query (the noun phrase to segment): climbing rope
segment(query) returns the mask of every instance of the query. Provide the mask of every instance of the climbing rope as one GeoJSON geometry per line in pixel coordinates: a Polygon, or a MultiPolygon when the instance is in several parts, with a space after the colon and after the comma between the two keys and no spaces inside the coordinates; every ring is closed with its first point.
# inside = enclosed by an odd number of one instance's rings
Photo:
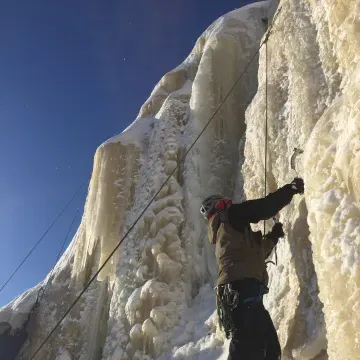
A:
{"type": "MultiPolygon", "coordinates": [[[[268,141],[268,50],[267,41],[265,44],[265,141],[264,162],[264,197],[268,196],[267,195],[267,163],[268,141]]],[[[266,232],[266,222],[264,219],[264,236],[266,232]]]]}
{"type": "Polygon", "coordinates": [[[60,212],[55,219],[51,224],[33,247],[25,257],[7,280],[2,286],[0,289],[0,293],[2,291],[15,275],[30,256],[33,252],[39,245],[58,220],[69,206],[75,199],[88,181],[90,180],[88,179],[87,178],[75,192],[73,196],[68,202],[65,206],[60,212]]]}
{"type": "Polygon", "coordinates": [[[33,360],[62,322],[78,302],[83,295],[102,270],[107,264],[118,249],[145,213],[177,170],[180,163],[182,163],[193,148],[199,139],[208,127],[237,85],[259,53],[269,36],[276,19],[282,8],[279,8],[272,21],[267,34],[265,41],[262,42],[252,58],[251,58],[249,62],[227,94],[218,106],[202,130],[195,139],[188,149],[180,159],[180,161],[168,176],[157,192],[155,193],[146,206],[129,228],[119,242],[108,256],[104,262],[84,287],[83,289],[61,317],[54,327],[42,342],[29,360],[33,360]]]}
{"type": "MultiPolygon", "coordinates": [[[[264,136],[265,140],[264,149],[264,197],[268,196],[267,195],[267,167],[268,145],[268,40],[271,32],[270,28],[267,34],[264,41],[265,45],[265,132],[264,136]]],[[[277,265],[277,249],[275,244],[274,250],[275,256],[275,265],[277,265]]],[[[263,236],[267,235],[266,234],[266,220],[264,220],[264,227],[263,236]]],[[[267,261],[267,263],[274,263],[271,261],[267,261]]],[[[281,7],[276,15],[281,11],[281,7]]],[[[276,222],[275,218],[272,219],[276,222]]]]}

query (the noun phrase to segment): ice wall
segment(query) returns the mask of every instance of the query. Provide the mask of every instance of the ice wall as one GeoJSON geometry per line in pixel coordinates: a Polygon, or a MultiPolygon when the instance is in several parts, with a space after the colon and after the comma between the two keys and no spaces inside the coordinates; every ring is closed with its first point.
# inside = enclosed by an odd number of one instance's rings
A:
{"type": "Polygon", "coordinates": [[[319,276],[320,297],[323,302],[328,336],[328,353],[331,358],[351,359],[360,358],[360,195],[360,1],[339,1],[332,5],[328,0],[329,32],[342,78],[341,93],[328,107],[316,124],[306,145],[306,151],[304,159],[304,174],[308,184],[306,199],[309,209],[308,219],[314,251],[315,267],[319,276]]]}
{"type": "MultiPolygon", "coordinates": [[[[36,358],[50,360],[60,357],[84,360],[169,359],[226,359],[227,343],[218,328],[213,287],[217,272],[213,248],[207,240],[205,224],[199,213],[200,201],[209,193],[222,193],[239,200],[264,196],[265,71],[268,70],[268,193],[299,175],[306,179],[306,191],[281,212],[280,219],[284,224],[286,236],[278,246],[279,266],[270,268],[270,293],[265,300],[277,328],[285,359],[294,360],[359,359],[359,263],[360,223],[359,66],[359,0],[285,0],[280,2],[281,10],[268,41],[268,62],[265,61],[265,45],[182,164],[180,159],[206,124],[257,50],[266,29],[266,16],[272,17],[278,7],[278,1],[257,3],[232,12],[214,22],[198,40],[191,54],[182,64],[161,79],[131,126],[99,147],[95,155],[93,172],[82,222],[70,246],[55,268],[42,302],[30,319],[28,340],[18,359],[28,359],[86,284],[173,170],[178,168],[117,252],[36,358]],[[295,147],[306,151],[296,159],[296,170],[291,170],[289,160],[295,147]]],[[[34,297],[37,290],[33,289],[27,297],[20,298],[0,310],[0,320],[27,318],[29,299],[34,297]]]]}
{"type": "MultiPolygon", "coordinates": [[[[291,0],[280,2],[282,10],[268,43],[268,109],[269,129],[268,178],[267,189],[271,191],[289,181],[296,175],[304,177],[306,185],[305,197],[299,198],[281,212],[281,220],[285,225],[287,236],[278,246],[279,266],[271,268],[271,291],[267,304],[278,327],[280,337],[286,357],[297,359],[309,359],[327,347],[329,359],[360,359],[359,334],[360,330],[359,301],[359,268],[360,220],[359,205],[360,127],[359,77],[360,1],[307,1],[291,0]],[[296,171],[291,170],[289,160],[295,147],[305,150],[305,154],[297,158],[296,171]]],[[[266,63],[265,47],[261,50],[259,72],[259,90],[246,114],[245,162],[242,170],[247,198],[261,197],[264,192],[265,86],[266,63]]]]}
{"type": "Polygon", "coordinates": [[[61,348],[59,351],[59,352],[55,360],[71,360],[71,357],[69,353],[66,349],[61,348]]]}
{"type": "MultiPolygon", "coordinates": [[[[122,249],[110,307],[108,334],[103,355],[103,359],[145,359],[154,358],[171,349],[191,341],[196,333],[196,318],[186,324],[184,317],[192,300],[206,282],[213,282],[216,269],[213,253],[206,239],[205,225],[199,214],[199,205],[202,197],[209,191],[225,191],[230,195],[235,183],[234,164],[238,163],[238,143],[244,131],[244,112],[256,90],[257,84],[253,77],[257,67],[256,59],[249,71],[189,155],[184,164],[178,162],[208,120],[256,51],[264,30],[261,19],[264,15],[264,3],[238,11],[233,12],[215,22],[198,41],[192,53],[181,66],[168,74],[160,81],[151,97],[140,112],[140,116],[154,116],[155,120],[136,189],[133,207],[129,212],[129,225],[133,220],[132,214],[137,214],[178,164],[178,169],[135,229],[122,249]]],[[[209,313],[214,312],[214,302],[209,313]]]]}

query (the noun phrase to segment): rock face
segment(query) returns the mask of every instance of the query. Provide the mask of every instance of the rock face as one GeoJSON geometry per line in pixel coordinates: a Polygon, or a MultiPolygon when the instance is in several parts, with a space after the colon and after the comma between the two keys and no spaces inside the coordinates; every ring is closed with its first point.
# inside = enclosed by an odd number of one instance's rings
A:
{"type": "MultiPolygon", "coordinates": [[[[29,336],[18,358],[29,359],[84,286],[100,267],[167,178],[167,183],[94,282],[35,358],[52,360],[59,356],[81,360],[170,359],[226,359],[226,342],[217,327],[213,286],[217,272],[214,250],[207,240],[206,225],[199,212],[201,200],[210,193],[222,193],[239,201],[263,196],[265,189],[265,113],[268,118],[267,193],[299,176],[304,177],[306,185],[305,195],[298,197],[279,214],[287,236],[277,246],[278,267],[270,266],[270,293],[266,298],[266,304],[277,327],[285,359],[360,359],[360,253],[360,3],[356,0],[284,0],[279,3],[260,2],[232,12],[219,19],[205,31],[184,63],[163,77],[141,109],[135,121],[122,133],[100,146],[95,155],[93,172],[82,222],[72,242],[56,267],[40,305],[32,315],[28,328],[29,336]],[[258,50],[266,30],[266,17],[272,18],[276,10],[278,14],[269,38],[207,128],[189,152],[184,162],[180,161],[258,50]],[[289,166],[294,147],[305,151],[296,157],[295,170],[289,166]]],[[[21,297],[0,311],[0,321],[10,324],[14,329],[22,326],[19,315],[26,319],[21,297]]],[[[25,295],[35,300],[38,287],[25,295]]]]}

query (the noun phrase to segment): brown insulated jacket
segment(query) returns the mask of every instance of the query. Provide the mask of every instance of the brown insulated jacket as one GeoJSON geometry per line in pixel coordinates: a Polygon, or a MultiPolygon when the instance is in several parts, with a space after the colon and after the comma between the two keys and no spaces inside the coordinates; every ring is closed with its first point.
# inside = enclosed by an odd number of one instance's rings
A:
{"type": "Polygon", "coordinates": [[[274,216],[285,206],[289,204],[295,192],[290,185],[286,185],[273,193],[261,199],[246,201],[239,204],[233,204],[223,211],[218,213],[209,220],[208,227],[208,234],[210,243],[217,245],[215,251],[219,269],[218,278],[218,285],[224,284],[238,280],[249,278],[255,278],[267,286],[268,278],[265,262],[277,241],[276,237],[272,236],[271,232],[262,238],[261,232],[254,232],[251,230],[250,223],[256,223],[262,220],[269,219],[274,216]]]}

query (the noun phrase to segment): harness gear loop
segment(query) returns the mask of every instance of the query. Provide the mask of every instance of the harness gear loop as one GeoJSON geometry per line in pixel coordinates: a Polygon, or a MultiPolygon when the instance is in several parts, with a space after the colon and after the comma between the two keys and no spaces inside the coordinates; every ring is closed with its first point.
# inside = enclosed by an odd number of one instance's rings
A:
{"type": "Polygon", "coordinates": [[[250,290],[250,292],[245,290],[247,294],[242,294],[242,290],[233,287],[233,283],[224,284],[216,286],[216,303],[220,329],[225,331],[226,338],[230,338],[231,334],[236,330],[236,312],[240,306],[251,306],[248,304],[255,302],[261,302],[263,298],[263,295],[267,294],[269,290],[267,286],[260,284],[250,290]]]}

